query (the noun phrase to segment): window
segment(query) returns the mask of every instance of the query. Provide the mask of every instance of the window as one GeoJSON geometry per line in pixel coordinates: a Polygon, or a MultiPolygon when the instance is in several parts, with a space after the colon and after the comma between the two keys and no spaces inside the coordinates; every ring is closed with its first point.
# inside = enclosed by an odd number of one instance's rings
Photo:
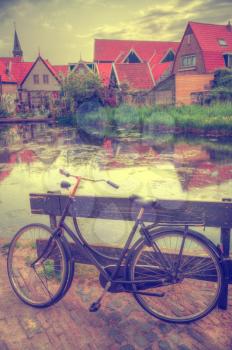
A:
{"type": "Polygon", "coordinates": [[[39,75],[38,74],[34,74],[33,76],[33,80],[34,84],[39,84],[39,75]]]}
{"type": "Polygon", "coordinates": [[[182,56],[182,67],[192,67],[196,65],[196,56],[194,55],[189,55],[187,56],[182,56]]]}
{"type": "Polygon", "coordinates": [[[88,63],[87,66],[92,70],[94,70],[94,64],[92,63],[88,63]]]}
{"type": "Polygon", "coordinates": [[[45,84],[49,84],[49,77],[46,73],[44,76],[43,74],[43,83],[45,84]]]}
{"type": "Polygon", "coordinates": [[[138,57],[135,52],[131,51],[124,62],[125,63],[141,63],[141,61],[138,57]]]}
{"type": "Polygon", "coordinates": [[[227,46],[227,44],[226,40],[222,39],[218,39],[218,42],[220,46],[227,46]]]}
{"type": "Polygon", "coordinates": [[[224,54],[223,56],[224,58],[225,66],[229,68],[232,68],[232,54],[224,54]]]}
{"type": "Polygon", "coordinates": [[[171,49],[167,54],[162,61],[162,63],[174,61],[175,55],[173,51],[171,49]]]}

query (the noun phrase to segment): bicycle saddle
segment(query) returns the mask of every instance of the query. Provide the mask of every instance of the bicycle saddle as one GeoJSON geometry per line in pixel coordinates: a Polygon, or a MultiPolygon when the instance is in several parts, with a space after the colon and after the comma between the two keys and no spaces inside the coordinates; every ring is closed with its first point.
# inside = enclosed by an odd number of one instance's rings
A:
{"type": "Polygon", "coordinates": [[[141,197],[136,195],[133,195],[128,198],[132,201],[133,201],[133,203],[139,206],[144,208],[148,207],[152,207],[152,206],[154,207],[156,205],[157,201],[156,199],[152,199],[152,200],[141,197]]]}

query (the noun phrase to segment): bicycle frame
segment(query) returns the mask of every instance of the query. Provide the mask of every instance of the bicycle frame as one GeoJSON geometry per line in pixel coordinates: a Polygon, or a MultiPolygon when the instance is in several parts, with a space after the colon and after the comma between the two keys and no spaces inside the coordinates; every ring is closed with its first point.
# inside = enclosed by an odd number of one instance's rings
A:
{"type": "MultiPolygon", "coordinates": [[[[155,224],[146,227],[142,219],[145,210],[142,206],[140,209],[131,231],[127,239],[120,255],[118,259],[114,259],[117,261],[113,272],[111,276],[106,270],[105,266],[100,263],[96,258],[93,253],[91,247],[84,239],[77,224],[75,225],[76,235],[65,222],[66,217],[81,180],[81,177],[76,177],[76,183],[73,187],[70,192],[69,198],[65,206],[60,219],[57,226],[43,251],[39,257],[33,262],[32,266],[34,265],[46,254],[51,242],[53,238],[60,237],[63,233],[63,229],[67,234],[75,243],[75,244],[82,254],[88,258],[110,284],[113,283],[127,284],[129,285],[133,284],[146,283],[152,282],[152,280],[142,280],[130,281],[121,279],[117,281],[116,277],[119,271],[123,261],[128,255],[129,249],[135,234],[139,226],[141,227],[140,232],[148,246],[152,246],[155,252],[157,252],[161,265],[169,275],[168,264],[165,257],[161,252],[157,244],[152,242],[149,233],[149,229],[155,227],[155,224]]],[[[150,295],[161,296],[161,293],[147,293],[150,295]]],[[[146,294],[146,292],[135,292],[141,294],[146,294]]],[[[83,178],[86,180],[93,181],[88,179],[87,179],[83,178]]],[[[182,254],[182,250],[180,253],[182,254]]]]}
{"type": "MultiPolygon", "coordinates": [[[[83,255],[86,256],[99,271],[105,277],[108,282],[115,283],[120,283],[131,284],[132,281],[121,280],[117,280],[116,277],[120,269],[122,262],[127,255],[128,252],[135,234],[139,226],[145,230],[145,225],[141,220],[144,210],[145,209],[141,208],[127,239],[120,255],[115,266],[115,269],[112,276],[105,270],[104,265],[102,265],[94,255],[91,248],[88,243],[83,241],[81,233],[79,227],[75,227],[76,231],[76,235],[65,222],[66,215],[72,202],[72,198],[70,197],[65,207],[60,220],[57,228],[54,232],[55,235],[63,229],[74,242],[83,255]]],[[[141,281],[137,280],[137,281],[132,283],[150,282],[145,280],[141,281]]]]}

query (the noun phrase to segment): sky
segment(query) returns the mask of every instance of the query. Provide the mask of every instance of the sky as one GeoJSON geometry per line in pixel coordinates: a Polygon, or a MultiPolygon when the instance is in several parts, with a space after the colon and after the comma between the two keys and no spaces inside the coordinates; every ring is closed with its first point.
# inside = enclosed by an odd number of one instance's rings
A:
{"type": "Polygon", "coordinates": [[[0,0],[0,57],[11,55],[13,43],[14,26],[15,22],[25,61],[34,60],[40,51],[41,56],[48,59],[52,64],[65,64],[79,61],[80,57],[84,60],[93,60],[94,38],[120,39],[180,41],[188,21],[192,21],[221,24],[227,24],[232,14],[232,0],[114,0],[0,0]]]}

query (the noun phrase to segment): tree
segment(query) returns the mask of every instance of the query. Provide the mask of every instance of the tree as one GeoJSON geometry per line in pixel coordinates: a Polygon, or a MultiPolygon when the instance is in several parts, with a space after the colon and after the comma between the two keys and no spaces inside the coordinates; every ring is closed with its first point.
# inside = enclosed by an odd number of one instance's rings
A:
{"type": "Polygon", "coordinates": [[[90,71],[83,72],[71,72],[67,77],[63,78],[62,83],[62,93],[65,104],[68,111],[75,112],[80,105],[85,102],[95,99],[102,101],[102,94],[103,88],[100,80],[97,75],[90,71]]]}
{"type": "Polygon", "coordinates": [[[226,68],[224,69],[219,69],[215,71],[214,75],[214,79],[212,83],[212,89],[210,93],[210,98],[213,100],[227,101],[231,101],[232,99],[232,69],[226,68]]]}

